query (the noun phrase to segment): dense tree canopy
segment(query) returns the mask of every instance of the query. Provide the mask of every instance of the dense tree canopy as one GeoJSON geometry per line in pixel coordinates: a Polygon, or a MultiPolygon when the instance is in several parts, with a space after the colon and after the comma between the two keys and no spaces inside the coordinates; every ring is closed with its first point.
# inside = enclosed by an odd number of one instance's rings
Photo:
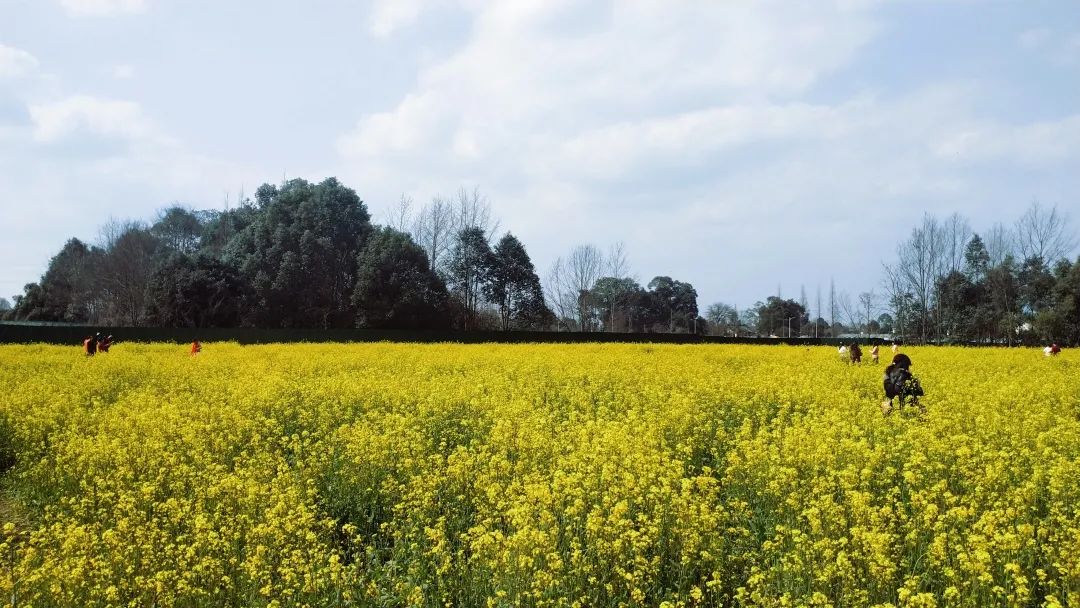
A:
{"type": "Polygon", "coordinates": [[[242,279],[236,269],[211,256],[199,255],[193,257],[180,253],[175,253],[160,266],[151,279],[148,292],[147,322],[151,325],[169,327],[238,327],[250,310],[251,290],[242,279]]]}
{"type": "Polygon", "coordinates": [[[18,298],[13,312],[17,317],[30,320],[56,321],[78,323],[90,321],[95,303],[98,287],[93,279],[102,261],[102,251],[88,246],[78,239],[71,238],[51,260],[40,282],[27,285],[24,294],[18,298]]]}
{"type": "Polygon", "coordinates": [[[757,330],[759,334],[779,336],[799,336],[802,332],[802,326],[810,320],[803,305],[791,299],[783,299],[770,295],[764,303],[760,303],[756,306],[757,314],[757,330]]]}
{"type": "Polygon", "coordinates": [[[291,180],[279,187],[264,185],[255,192],[259,211],[253,222],[230,242],[226,255],[253,287],[256,299],[256,323],[263,326],[284,327],[348,327],[354,324],[355,313],[352,302],[358,256],[372,229],[366,207],[354,191],[329,178],[316,185],[300,179],[291,180]]]}
{"type": "Polygon", "coordinates": [[[358,260],[357,280],[353,294],[353,304],[357,311],[356,323],[357,327],[406,329],[421,328],[446,328],[449,324],[447,290],[441,278],[431,270],[426,252],[407,235],[390,228],[381,228],[374,231],[358,260]]]}

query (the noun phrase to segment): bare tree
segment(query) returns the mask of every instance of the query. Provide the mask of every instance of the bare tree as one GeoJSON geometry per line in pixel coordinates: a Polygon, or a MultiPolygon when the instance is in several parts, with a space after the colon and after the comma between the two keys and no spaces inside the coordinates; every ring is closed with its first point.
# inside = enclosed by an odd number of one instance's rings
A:
{"type": "Polygon", "coordinates": [[[898,264],[894,265],[883,264],[884,275],[883,284],[887,298],[887,302],[895,324],[893,333],[902,337],[906,336],[905,329],[909,314],[909,303],[912,295],[907,290],[907,284],[898,264]]]}
{"type": "Polygon", "coordinates": [[[412,234],[414,239],[427,254],[431,268],[437,272],[444,273],[449,251],[453,245],[455,229],[453,210],[449,201],[440,197],[435,197],[420,210],[413,222],[412,234]]]}
{"type": "Polygon", "coordinates": [[[910,237],[897,246],[897,260],[894,266],[887,266],[886,271],[890,282],[895,284],[889,289],[896,294],[910,294],[917,308],[920,339],[924,341],[929,337],[933,319],[931,317],[938,279],[948,266],[945,232],[940,223],[931,214],[926,214],[921,225],[913,229],[910,237]]]}
{"type": "Polygon", "coordinates": [[[566,276],[568,284],[577,300],[577,316],[580,327],[583,331],[593,331],[591,317],[592,302],[591,291],[593,286],[600,277],[603,266],[603,256],[599,249],[591,244],[576,246],[570,253],[566,261],[566,276]]]}
{"type": "Polygon", "coordinates": [[[942,239],[942,262],[944,266],[942,275],[955,271],[961,271],[964,266],[966,247],[971,238],[972,232],[970,225],[967,219],[957,213],[953,213],[941,223],[942,239]]]}
{"type": "Polygon", "coordinates": [[[819,324],[818,319],[822,318],[822,313],[821,306],[822,308],[821,288],[819,283],[816,289],[816,314],[813,320],[815,334],[814,337],[819,337],[819,324]]]}
{"type": "MultiPolygon", "coordinates": [[[[469,228],[479,228],[489,243],[494,239],[500,223],[493,215],[490,203],[475,187],[471,192],[462,186],[453,197],[436,196],[412,218],[410,232],[413,238],[426,253],[433,270],[445,275],[450,251],[455,247],[462,231],[469,228]]],[[[390,226],[400,229],[410,226],[409,219],[412,200],[404,195],[392,215],[390,226]]]]}
{"type": "Polygon", "coordinates": [[[154,255],[157,244],[156,240],[144,226],[136,222],[127,222],[127,228],[118,234],[114,233],[115,226],[108,226],[108,240],[112,244],[106,251],[100,270],[101,288],[110,322],[135,326],[141,324],[145,312],[147,288],[154,269],[154,255]]]}
{"type": "Polygon", "coordinates": [[[98,246],[107,251],[111,250],[122,235],[130,231],[145,228],[143,223],[133,220],[121,220],[109,215],[108,221],[99,228],[98,235],[98,246]]]}
{"type": "Polygon", "coordinates": [[[865,334],[869,334],[869,328],[872,318],[872,314],[876,309],[877,297],[872,289],[870,291],[861,293],[858,297],[860,308],[860,312],[865,313],[865,322],[863,325],[865,334]]]}
{"type": "Polygon", "coordinates": [[[1015,226],[1016,245],[1022,260],[1038,257],[1049,265],[1069,255],[1077,245],[1076,234],[1068,228],[1068,216],[1058,211],[1056,205],[1046,209],[1038,201],[1034,201],[1015,226]]]}
{"type": "Polygon", "coordinates": [[[854,331],[857,331],[860,321],[861,316],[858,305],[853,303],[847,292],[840,291],[837,296],[837,307],[843,318],[842,322],[854,331]]]}
{"type": "Polygon", "coordinates": [[[706,309],[705,318],[710,322],[714,334],[726,336],[731,335],[737,335],[738,327],[738,312],[736,308],[727,304],[718,302],[711,305],[706,309]]]}
{"type": "Polygon", "coordinates": [[[480,193],[479,187],[474,187],[471,192],[462,186],[456,194],[453,206],[453,222],[455,234],[467,228],[479,228],[490,243],[493,239],[500,226],[499,220],[494,217],[489,200],[480,193]]]}
{"type": "Polygon", "coordinates": [[[829,312],[830,336],[836,337],[833,335],[836,324],[837,307],[835,285],[834,280],[830,277],[829,296],[829,304],[830,310],[829,312]]]}
{"type": "Polygon", "coordinates": [[[995,223],[987,233],[984,242],[989,258],[989,267],[999,266],[1005,259],[1009,255],[1014,254],[1015,248],[1015,239],[1013,231],[1000,223],[995,223]]]}
{"type": "Polygon", "coordinates": [[[570,329],[567,324],[567,320],[571,319],[577,315],[577,300],[571,292],[566,265],[560,257],[555,260],[550,269],[543,284],[545,297],[549,307],[557,317],[557,328],[562,329],[570,329]]]}
{"type": "Polygon", "coordinates": [[[404,233],[411,234],[415,227],[415,221],[412,214],[413,199],[403,193],[400,198],[397,204],[386,213],[386,224],[391,228],[404,233]]]}
{"type": "Polygon", "coordinates": [[[622,241],[618,241],[609,248],[608,254],[604,261],[607,275],[617,279],[626,278],[629,274],[629,263],[624,244],[622,241]]]}
{"type": "Polygon", "coordinates": [[[618,280],[614,283],[615,291],[610,299],[608,312],[609,316],[608,325],[609,331],[615,331],[616,314],[625,293],[622,280],[629,277],[629,262],[623,241],[618,241],[609,247],[608,253],[604,261],[605,271],[608,276],[618,280]]]}

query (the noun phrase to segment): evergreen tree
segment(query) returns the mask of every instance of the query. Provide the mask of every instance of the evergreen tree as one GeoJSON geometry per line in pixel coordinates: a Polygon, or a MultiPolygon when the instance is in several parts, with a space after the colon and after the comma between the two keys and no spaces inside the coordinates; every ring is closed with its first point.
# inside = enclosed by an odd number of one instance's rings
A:
{"type": "Polygon", "coordinates": [[[475,227],[460,230],[448,267],[449,283],[461,306],[461,328],[468,329],[477,329],[479,318],[478,313],[485,284],[489,281],[494,263],[493,254],[482,229],[475,227]]]}
{"type": "Polygon", "coordinates": [[[234,268],[215,258],[204,255],[190,256],[182,254],[173,254],[152,276],[148,290],[147,322],[151,325],[169,327],[235,327],[242,324],[244,315],[250,310],[251,290],[234,268]]]}
{"type": "Polygon", "coordinates": [[[330,178],[316,185],[299,179],[291,180],[279,188],[265,184],[256,191],[257,214],[253,222],[229,243],[227,256],[254,289],[256,297],[256,322],[262,326],[293,327],[345,327],[354,325],[355,315],[352,304],[359,253],[365,245],[371,230],[369,212],[354,191],[330,178]]]}
{"type": "Polygon", "coordinates": [[[380,228],[374,232],[359,257],[356,283],[352,300],[357,312],[356,323],[357,327],[406,329],[429,328],[444,328],[448,326],[447,291],[443,282],[430,267],[426,252],[407,235],[391,228],[380,228]]]}
{"type": "Polygon", "coordinates": [[[484,286],[484,295],[498,307],[501,329],[540,329],[546,327],[551,321],[553,317],[544,300],[542,288],[534,267],[522,243],[508,232],[497,244],[492,254],[488,279],[484,286]]]}
{"type": "Polygon", "coordinates": [[[968,244],[965,251],[965,265],[964,270],[969,280],[976,284],[985,279],[990,263],[990,256],[980,236],[976,233],[971,239],[968,244]]]}

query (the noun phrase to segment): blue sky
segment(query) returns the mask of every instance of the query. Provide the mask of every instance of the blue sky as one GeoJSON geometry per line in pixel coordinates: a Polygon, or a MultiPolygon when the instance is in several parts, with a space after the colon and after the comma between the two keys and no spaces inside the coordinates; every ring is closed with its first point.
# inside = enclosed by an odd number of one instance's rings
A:
{"type": "Polygon", "coordinates": [[[173,201],[206,209],[285,176],[318,180],[334,174],[357,191],[380,221],[404,193],[421,205],[435,195],[479,186],[503,224],[525,242],[542,276],[554,259],[579,243],[625,243],[635,275],[643,282],[663,273],[696,285],[702,307],[718,300],[745,307],[781,288],[787,298],[835,283],[851,295],[878,286],[881,265],[924,212],[966,214],[977,232],[1016,219],[1034,198],[1058,207],[1080,222],[1080,2],[877,1],[873,0],[720,2],[513,0],[282,1],[124,0],[0,0],[0,259],[0,295],[9,297],[37,278],[68,236],[93,241],[108,217],[148,219],[173,201]]]}

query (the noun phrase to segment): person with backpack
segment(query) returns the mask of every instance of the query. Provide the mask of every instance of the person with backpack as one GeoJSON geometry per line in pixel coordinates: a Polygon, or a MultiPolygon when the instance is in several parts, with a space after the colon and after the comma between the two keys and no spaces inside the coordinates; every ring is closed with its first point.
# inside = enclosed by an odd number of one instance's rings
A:
{"type": "Polygon", "coordinates": [[[899,408],[903,408],[905,402],[909,402],[918,407],[922,411],[926,410],[918,403],[918,398],[923,396],[924,392],[918,380],[910,371],[912,363],[910,357],[902,353],[894,356],[892,363],[886,368],[883,382],[886,399],[882,405],[883,414],[887,415],[892,412],[894,399],[899,397],[899,408]]]}

